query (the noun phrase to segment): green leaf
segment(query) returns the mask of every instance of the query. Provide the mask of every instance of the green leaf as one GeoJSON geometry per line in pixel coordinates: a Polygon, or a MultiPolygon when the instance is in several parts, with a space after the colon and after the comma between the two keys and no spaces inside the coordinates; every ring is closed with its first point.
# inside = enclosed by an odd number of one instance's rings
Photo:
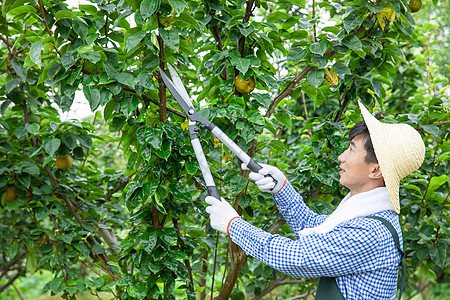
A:
{"type": "Polygon", "coordinates": [[[363,20],[363,18],[361,17],[357,17],[355,13],[352,13],[343,19],[344,28],[348,34],[349,33],[356,27],[362,24],[363,20]]]}
{"type": "Polygon", "coordinates": [[[238,57],[233,57],[231,61],[231,64],[237,68],[241,73],[245,74],[248,70],[250,66],[250,59],[238,57]]]}
{"type": "Polygon", "coordinates": [[[137,79],[138,81],[144,88],[152,90],[155,90],[155,87],[153,82],[148,72],[142,72],[138,74],[137,79]]]}
{"type": "Polygon", "coordinates": [[[83,19],[78,17],[73,11],[65,10],[59,10],[55,15],[55,22],[56,22],[62,19],[70,19],[74,20],[79,21],[87,25],[87,24],[83,19]]]}
{"type": "Polygon", "coordinates": [[[142,193],[142,189],[143,188],[139,187],[133,191],[126,200],[126,205],[129,211],[131,211],[133,210],[140,205],[144,201],[142,193]]]}
{"type": "Polygon", "coordinates": [[[158,236],[167,244],[172,245],[176,244],[178,237],[176,232],[174,228],[165,228],[161,231],[158,231],[158,236]]]}
{"type": "Polygon", "coordinates": [[[269,146],[273,148],[277,151],[284,152],[288,151],[287,150],[284,144],[284,143],[279,140],[272,140],[269,144],[269,146]]]}
{"type": "Polygon", "coordinates": [[[89,149],[90,148],[91,148],[93,144],[92,139],[89,135],[85,134],[81,134],[77,136],[76,136],[81,145],[89,149]]]}
{"type": "Polygon", "coordinates": [[[309,48],[312,53],[322,56],[324,55],[327,49],[328,45],[328,41],[326,40],[321,40],[318,42],[316,42],[310,45],[310,48],[309,48]]]}
{"type": "Polygon", "coordinates": [[[269,94],[262,94],[252,93],[252,95],[257,102],[263,106],[261,107],[267,108],[272,103],[271,98],[269,94]]]}
{"type": "Polygon", "coordinates": [[[140,43],[142,39],[146,36],[146,32],[142,31],[139,31],[135,33],[128,37],[127,42],[127,49],[129,50],[133,48],[140,43]]]}
{"type": "Polygon", "coordinates": [[[237,289],[234,289],[231,295],[231,300],[245,300],[245,294],[241,291],[237,289]]]}
{"type": "MultiPolygon", "coordinates": [[[[196,30],[201,30],[201,27],[198,21],[189,14],[184,12],[177,17],[175,23],[174,21],[174,25],[177,24],[182,27],[193,28],[198,29],[196,30]]],[[[193,52],[192,46],[189,42],[189,44],[185,44],[184,46],[188,46],[190,50],[189,52],[193,52]]],[[[187,54],[194,54],[192,53],[188,53],[188,48],[186,47],[182,47],[183,51],[187,54]]]]}
{"type": "Polygon", "coordinates": [[[61,56],[61,63],[66,70],[68,69],[76,63],[78,59],[78,51],[74,50],[70,51],[68,51],[61,56]]]}
{"type": "Polygon", "coordinates": [[[347,75],[345,74],[351,75],[351,71],[349,67],[342,63],[335,63],[333,66],[333,68],[334,70],[337,75],[347,75]]]}
{"type": "Polygon", "coordinates": [[[121,109],[126,116],[128,116],[135,111],[138,106],[140,102],[136,95],[132,94],[133,95],[129,95],[119,104],[121,105],[121,109]]]}
{"type": "Polygon", "coordinates": [[[254,111],[256,112],[252,112],[248,117],[248,121],[255,124],[260,125],[265,125],[265,120],[263,116],[261,115],[259,111],[254,111]]]}
{"type": "Polygon", "coordinates": [[[312,70],[308,73],[307,78],[309,82],[312,85],[317,88],[318,87],[321,85],[324,79],[324,71],[320,69],[316,69],[312,70]]]}
{"type": "Polygon", "coordinates": [[[16,178],[20,183],[21,184],[27,189],[30,187],[31,177],[30,179],[30,174],[25,174],[21,173],[23,174],[16,174],[16,178]]]}
{"type": "Polygon", "coordinates": [[[328,175],[330,174],[322,173],[314,173],[313,176],[318,179],[318,180],[326,185],[331,186],[332,186],[333,182],[333,178],[328,175]]]}
{"type": "Polygon", "coordinates": [[[247,143],[248,143],[254,140],[255,138],[256,131],[255,130],[252,126],[244,126],[241,130],[240,134],[244,139],[247,143]]]}
{"type": "Polygon", "coordinates": [[[52,138],[54,139],[49,139],[45,142],[44,147],[45,151],[52,157],[59,148],[61,144],[61,140],[57,138],[52,138]]]}
{"type": "Polygon", "coordinates": [[[64,137],[63,135],[62,141],[65,145],[67,147],[72,150],[76,147],[77,143],[77,140],[75,136],[73,135],[65,135],[64,137]]]}
{"type": "Polygon", "coordinates": [[[144,183],[142,188],[145,194],[150,196],[153,195],[156,191],[158,187],[158,182],[154,181],[150,182],[146,182],[144,183]]]}
{"type": "Polygon", "coordinates": [[[192,199],[189,192],[187,191],[186,190],[185,186],[179,182],[173,182],[169,185],[169,189],[171,193],[172,193],[174,197],[183,202],[189,203],[192,202],[192,199]]]}
{"type": "Polygon", "coordinates": [[[315,18],[311,20],[304,18],[299,19],[299,24],[305,29],[307,29],[317,23],[318,19],[318,17],[315,18]]]}
{"type": "Polygon", "coordinates": [[[230,181],[230,190],[234,196],[238,194],[244,189],[247,184],[247,179],[239,176],[233,176],[230,181]]]}
{"type": "Polygon", "coordinates": [[[285,112],[281,111],[283,112],[279,112],[275,114],[274,113],[274,117],[282,124],[290,128],[292,127],[292,120],[290,116],[285,112]]]}
{"type": "Polygon", "coordinates": [[[299,48],[295,48],[290,50],[287,56],[287,60],[290,61],[297,61],[302,59],[306,56],[308,52],[306,49],[299,48]]]}
{"type": "Polygon", "coordinates": [[[99,52],[93,51],[87,55],[85,54],[81,54],[80,56],[87,59],[93,63],[95,64],[96,63],[101,60],[101,56],[99,52]]]}
{"type": "Polygon", "coordinates": [[[320,68],[324,68],[326,67],[328,62],[328,58],[325,56],[313,55],[311,59],[311,62],[315,64],[320,68]]]}
{"type": "Polygon", "coordinates": [[[115,110],[119,105],[119,103],[114,100],[110,100],[107,104],[104,109],[104,115],[105,121],[109,121],[109,120],[113,114],[115,110]]]}
{"type": "Polygon", "coordinates": [[[135,79],[132,74],[126,73],[117,73],[116,76],[117,81],[122,84],[130,87],[134,89],[135,87],[135,79]]]}
{"type": "Polygon", "coordinates": [[[32,248],[34,249],[29,249],[29,251],[26,258],[26,270],[32,274],[37,270],[38,266],[37,256],[36,253],[38,249],[32,248]]]}
{"type": "Polygon", "coordinates": [[[185,166],[187,171],[189,175],[194,175],[197,171],[199,167],[198,163],[194,160],[196,159],[192,159],[190,160],[186,160],[185,162],[185,166]]]}
{"type": "Polygon", "coordinates": [[[443,175],[436,177],[431,178],[429,186],[428,191],[433,191],[437,189],[441,186],[445,184],[450,178],[448,175],[443,174],[443,175]]]}
{"type": "Polygon", "coordinates": [[[166,159],[171,155],[172,149],[172,144],[170,141],[166,140],[164,140],[161,147],[157,149],[155,149],[155,153],[161,158],[166,159]]]}
{"type": "Polygon", "coordinates": [[[168,138],[175,141],[179,140],[183,137],[183,133],[182,129],[178,126],[172,123],[166,122],[165,121],[162,125],[162,128],[163,130],[166,134],[168,138]]]}
{"type": "Polygon", "coordinates": [[[19,250],[19,245],[16,243],[14,243],[8,247],[8,257],[12,259],[18,254],[19,250]]]}
{"type": "Polygon", "coordinates": [[[41,67],[41,56],[42,40],[39,40],[31,45],[29,55],[32,62],[36,64],[40,69],[41,67]]]}
{"type": "Polygon", "coordinates": [[[160,5],[160,0],[143,0],[140,5],[140,12],[143,18],[146,19],[152,16],[158,9],[160,5]]]}
{"type": "Polygon", "coordinates": [[[256,29],[254,25],[251,22],[249,25],[245,27],[243,26],[239,26],[239,29],[242,35],[246,37],[256,29]]]}
{"type": "Polygon", "coordinates": [[[342,41],[342,43],[350,49],[355,50],[362,50],[362,44],[361,42],[356,35],[352,34],[348,35],[350,36],[345,37],[342,41]]]}
{"type": "Polygon", "coordinates": [[[189,6],[186,3],[181,0],[169,0],[169,3],[177,13],[180,13],[184,11],[189,6]]]}
{"type": "Polygon", "coordinates": [[[5,86],[6,94],[9,94],[14,88],[18,86],[21,81],[21,79],[19,78],[13,78],[6,82],[5,86]]]}
{"type": "Polygon", "coordinates": [[[141,243],[143,244],[144,248],[144,249],[147,253],[151,254],[153,250],[157,243],[157,239],[158,235],[157,235],[156,231],[152,230],[152,231],[144,233],[141,238],[142,238],[141,243]]]}
{"type": "Polygon", "coordinates": [[[439,136],[442,133],[438,126],[432,125],[421,125],[422,128],[428,133],[435,136],[439,136]]]}
{"type": "Polygon", "coordinates": [[[94,111],[96,110],[100,102],[100,93],[98,89],[94,87],[90,86],[86,86],[84,87],[83,88],[83,92],[86,98],[89,103],[91,110],[94,111]]]}
{"type": "Polygon", "coordinates": [[[159,149],[161,147],[163,138],[163,132],[162,130],[157,128],[147,127],[147,129],[145,133],[145,141],[149,144],[155,149],[159,149]]]}
{"type": "Polygon", "coordinates": [[[176,30],[166,30],[162,28],[160,28],[159,31],[161,37],[166,45],[171,49],[175,51],[178,51],[180,43],[179,38],[179,32],[176,30]]]}
{"type": "MultiPolygon", "coordinates": [[[[34,6],[28,5],[24,5],[22,6],[21,6],[14,8],[7,12],[6,17],[6,19],[10,20],[16,16],[26,13],[36,13],[36,9],[34,6]]],[[[5,5],[4,3],[3,5],[5,5]]]]}

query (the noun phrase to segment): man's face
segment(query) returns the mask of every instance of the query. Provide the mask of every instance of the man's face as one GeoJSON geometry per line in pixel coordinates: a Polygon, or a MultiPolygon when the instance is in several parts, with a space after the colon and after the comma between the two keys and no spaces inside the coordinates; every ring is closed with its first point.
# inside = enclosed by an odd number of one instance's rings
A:
{"type": "Polygon", "coordinates": [[[359,135],[354,137],[350,144],[349,148],[342,153],[338,158],[340,165],[341,171],[339,172],[340,176],[340,183],[344,186],[350,189],[352,195],[367,191],[373,188],[373,181],[371,178],[372,171],[378,167],[378,164],[365,162],[366,151],[364,148],[364,142],[363,135],[359,135]]]}

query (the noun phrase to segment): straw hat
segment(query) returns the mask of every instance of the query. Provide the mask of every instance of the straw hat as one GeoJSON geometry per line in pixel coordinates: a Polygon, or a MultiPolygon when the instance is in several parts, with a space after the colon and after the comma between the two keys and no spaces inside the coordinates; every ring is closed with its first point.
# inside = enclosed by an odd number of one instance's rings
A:
{"type": "Polygon", "coordinates": [[[389,124],[380,122],[366,109],[362,103],[358,101],[359,106],[365,122],[368,128],[376,156],[392,203],[397,214],[400,213],[399,194],[399,188],[400,180],[419,168],[424,160],[425,152],[425,146],[420,134],[412,127],[406,124],[389,124]]]}

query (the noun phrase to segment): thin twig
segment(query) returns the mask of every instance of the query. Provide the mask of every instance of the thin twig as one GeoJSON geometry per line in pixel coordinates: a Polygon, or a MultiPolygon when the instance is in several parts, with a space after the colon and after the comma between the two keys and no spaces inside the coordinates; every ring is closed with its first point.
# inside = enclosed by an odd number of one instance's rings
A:
{"type": "MultiPolygon", "coordinates": [[[[153,103],[154,104],[158,106],[160,106],[160,103],[156,100],[144,94],[142,94],[142,99],[153,103]]],[[[186,115],[174,109],[167,107],[166,110],[174,114],[183,118],[186,118],[186,115]]],[[[127,86],[123,86],[123,90],[131,92],[137,94],[136,90],[133,89],[127,86]]]]}
{"type": "MultiPolygon", "coordinates": [[[[315,0],[313,0],[312,3],[312,19],[316,18],[315,17],[315,0]]],[[[313,27],[313,33],[314,41],[317,42],[316,29],[316,25],[314,22],[313,27]]]]}
{"type": "Polygon", "coordinates": [[[9,42],[7,38],[6,38],[1,35],[0,34],[0,39],[9,47],[7,48],[11,48],[13,45],[13,43],[9,42]]]}
{"type": "MultiPolygon", "coordinates": [[[[47,31],[50,36],[54,36],[53,35],[47,23],[45,16],[45,11],[41,0],[38,0],[39,5],[42,17],[42,19],[44,23],[45,27],[47,31]]],[[[52,41],[52,43],[55,49],[59,55],[60,56],[62,56],[61,52],[59,50],[54,41],[52,41]]]]}

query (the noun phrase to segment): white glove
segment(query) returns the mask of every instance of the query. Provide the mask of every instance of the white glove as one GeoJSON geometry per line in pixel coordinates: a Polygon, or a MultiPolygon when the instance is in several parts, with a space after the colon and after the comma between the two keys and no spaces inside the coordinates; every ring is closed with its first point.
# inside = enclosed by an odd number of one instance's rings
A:
{"type": "MultiPolygon", "coordinates": [[[[249,175],[250,179],[254,180],[259,189],[264,192],[270,192],[274,194],[278,193],[284,186],[287,181],[286,176],[276,167],[264,164],[259,164],[263,167],[261,168],[258,173],[252,172],[249,175]],[[271,176],[265,176],[269,174],[271,176]]],[[[242,162],[241,168],[244,170],[249,170],[247,166],[242,162]]]]}
{"type": "Polygon", "coordinates": [[[206,208],[206,212],[210,215],[210,219],[211,219],[210,223],[213,228],[224,233],[228,233],[229,223],[230,225],[231,221],[237,218],[240,218],[239,214],[236,211],[227,201],[222,198],[220,200],[216,198],[208,195],[205,199],[205,202],[211,205],[206,208]]]}

